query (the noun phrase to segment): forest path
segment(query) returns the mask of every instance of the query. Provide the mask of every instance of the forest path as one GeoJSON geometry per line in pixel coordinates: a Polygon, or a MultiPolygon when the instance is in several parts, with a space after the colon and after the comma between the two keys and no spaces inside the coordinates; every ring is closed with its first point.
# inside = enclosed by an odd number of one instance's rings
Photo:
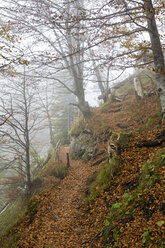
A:
{"type": "MultiPolygon", "coordinates": [[[[97,167],[92,167],[79,161],[75,161],[71,160],[70,163],[69,173],[68,173],[67,177],[62,180],[59,185],[55,187],[50,191],[49,191],[37,197],[41,204],[39,204],[38,211],[35,215],[33,222],[29,225],[28,220],[24,222],[24,231],[21,227],[21,238],[18,242],[18,247],[21,248],[75,248],[81,247],[80,243],[82,242],[80,236],[81,236],[82,228],[79,223],[80,216],[79,209],[83,203],[85,195],[86,181],[89,176],[95,171],[97,167]]],[[[60,151],[60,160],[63,160],[63,156],[66,156],[66,152],[69,150],[65,147],[64,149],[60,151]]]]}

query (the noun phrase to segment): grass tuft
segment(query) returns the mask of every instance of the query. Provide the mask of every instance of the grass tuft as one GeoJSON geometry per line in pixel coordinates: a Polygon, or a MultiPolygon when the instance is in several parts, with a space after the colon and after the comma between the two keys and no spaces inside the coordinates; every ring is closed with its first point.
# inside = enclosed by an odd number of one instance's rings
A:
{"type": "Polygon", "coordinates": [[[64,179],[67,175],[68,171],[68,169],[66,165],[59,165],[55,167],[55,169],[54,167],[50,173],[51,176],[54,176],[60,179],[64,179]]]}

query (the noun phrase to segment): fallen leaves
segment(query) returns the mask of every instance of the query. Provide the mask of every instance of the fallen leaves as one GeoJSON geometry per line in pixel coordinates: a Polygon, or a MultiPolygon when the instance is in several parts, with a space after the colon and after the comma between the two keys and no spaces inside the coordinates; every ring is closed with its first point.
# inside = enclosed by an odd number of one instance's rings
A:
{"type": "MultiPolygon", "coordinates": [[[[69,175],[65,179],[61,181],[60,185],[52,189],[49,187],[49,191],[39,195],[38,199],[40,203],[38,207],[37,213],[35,214],[33,222],[29,224],[27,218],[22,222],[17,231],[21,234],[21,237],[17,244],[17,247],[22,248],[34,248],[57,247],[61,248],[63,247],[68,248],[79,247],[82,240],[82,236],[86,236],[85,224],[83,224],[83,220],[80,212],[80,208],[83,203],[85,194],[82,190],[83,186],[85,188],[87,177],[95,171],[97,167],[93,168],[78,161],[71,161],[71,167],[69,171],[69,175]]],[[[65,147],[65,151],[60,151],[61,155],[59,156],[64,156],[66,149],[65,147]]],[[[96,223],[99,223],[99,219],[96,218],[96,223]]]]}

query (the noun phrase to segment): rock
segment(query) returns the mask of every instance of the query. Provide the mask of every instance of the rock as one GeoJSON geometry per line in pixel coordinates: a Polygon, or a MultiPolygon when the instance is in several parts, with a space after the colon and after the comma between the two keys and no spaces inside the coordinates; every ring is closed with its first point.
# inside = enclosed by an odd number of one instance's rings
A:
{"type": "Polygon", "coordinates": [[[110,163],[113,156],[119,155],[120,147],[119,138],[120,140],[120,133],[113,132],[109,140],[108,145],[108,157],[109,163],[110,163]]]}
{"type": "Polygon", "coordinates": [[[98,146],[100,142],[103,143],[107,142],[109,138],[109,136],[112,136],[112,131],[109,129],[105,130],[100,133],[97,134],[97,135],[93,133],[90,129],[85,128],[78,133],[74,134],[74,132],[72,132],[70,139],[70,152],[72,159],[76,159],[74,160],[80,159],[86,163],[90,161],[92,158],[96,158],[96,154],[98,153],[98,146]]]}
{"type": "Polygon", "coordinates": [[[130,138],[132,135],[132,133],[130,132],[113,132],[108,142],[108,154],[109,164],[113,156],[116,156],[121,154],[121,150],[126,147],[127,147],[130,140],[130,138]]]}
{"type": "Polygon", "coordinates": [[[94,141],[94,138],[92,132],[88,131],[90,130],[85,130],[78,135],[80,136],[71,136],[70,148],[70,152],[72,159],[80,159],[84,161],[85,162],[87,162],[96,154],[97,150],[97,145],[94,141]]]}

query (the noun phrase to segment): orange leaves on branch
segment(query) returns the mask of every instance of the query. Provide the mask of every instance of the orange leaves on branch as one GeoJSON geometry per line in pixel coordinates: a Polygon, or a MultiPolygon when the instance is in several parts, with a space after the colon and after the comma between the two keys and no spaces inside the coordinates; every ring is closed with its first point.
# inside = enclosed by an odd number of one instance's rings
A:
{"type": "Polygon", "coordinates": [[[165,74],[165,70],[160,69],[156,70],[155,69],[154,67],[152,70],[157,73],[164,74],[165,74]]]}

